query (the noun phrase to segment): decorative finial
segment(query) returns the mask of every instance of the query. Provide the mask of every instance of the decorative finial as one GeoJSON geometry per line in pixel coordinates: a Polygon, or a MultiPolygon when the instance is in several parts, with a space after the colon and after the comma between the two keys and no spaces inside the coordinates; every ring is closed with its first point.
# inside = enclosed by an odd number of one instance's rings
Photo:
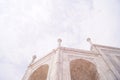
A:
{"type": "Polygon", "coordinates": [[[61,47],[62,38],[61,40],[59,37],[58,42],[58,47],[61,47]]]}
{"type": "Polygon", "coordinates": [[[92,46],[92,43],[91,38],[87,38],[87,42],[89,42],[92,46]]]}
{"type": "Polygon", "coordinates": [[[33,55],[32,58],[32,62],[30,63],[33,63],[37,57],[35,56],[37,55],[33,55]]]}
{"type": "Polygon", "coordinates": [[[37,55],[33,55],[32,58],[32,60],[28,67],[30,67],[33,63],[37,57],[35,56],[37,55]]]}

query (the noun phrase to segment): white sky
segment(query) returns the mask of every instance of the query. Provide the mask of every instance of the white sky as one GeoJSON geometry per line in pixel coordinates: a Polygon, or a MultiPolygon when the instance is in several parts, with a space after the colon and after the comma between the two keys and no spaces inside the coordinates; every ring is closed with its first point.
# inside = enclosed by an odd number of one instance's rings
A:
{"type": "Polygon", "coordinates": [[[29,63],[30,63],[32,55],[36,54],[39,58],[47,54],[53,49],[57,47],[57,39],[61,37],[63,41],[62,45],[66,47],[78,48],[85,49],[89,49],[89,45],[86,41],[86,37],[91,37],[94,43],[101,44],[109,45],[111,46],[120,47],[120,36],[119,38],[120,30],[120,0],[0,0],[0,64],[0,80],[21,80],[29,63]]]}

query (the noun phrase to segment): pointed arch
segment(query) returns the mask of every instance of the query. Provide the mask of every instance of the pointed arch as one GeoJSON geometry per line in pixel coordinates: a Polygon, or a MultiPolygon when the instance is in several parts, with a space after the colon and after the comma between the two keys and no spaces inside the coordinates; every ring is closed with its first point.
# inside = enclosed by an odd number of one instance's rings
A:
{"type": "Polygon", "coordinates": [[[86,60],[82,59],[75,59],[77,60],[72,60],[70,63],[70,68],[71,80],[98,80],[98,74],[96,68],[96,66],[92,63],[86,60]]]}
{"type": "Polygon", "coordinates": [[[47,77],[49,66],[46,64],[41,66],[33,72],[29,79],[30,80],[46,80],[47,78],[47,77]]]}

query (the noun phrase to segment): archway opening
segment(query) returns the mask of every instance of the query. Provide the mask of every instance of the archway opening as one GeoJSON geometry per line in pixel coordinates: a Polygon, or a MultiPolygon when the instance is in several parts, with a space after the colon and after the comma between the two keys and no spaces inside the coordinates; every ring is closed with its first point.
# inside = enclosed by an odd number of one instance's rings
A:
{"type": "Polygon", "coordinates": [[[96,68],[96,66],[92,63],[86,60],[81,59],[77,59],[70,62],[70,68],[71,80],[98,80],[98,74],[96,68]]]}
{"type": "Polygon", "coordinates": [[[29,79],[30,80],[46,80],[47,78],[48,70],[49,66],[46,64],[41,66],[33,72],[29,79]]]}

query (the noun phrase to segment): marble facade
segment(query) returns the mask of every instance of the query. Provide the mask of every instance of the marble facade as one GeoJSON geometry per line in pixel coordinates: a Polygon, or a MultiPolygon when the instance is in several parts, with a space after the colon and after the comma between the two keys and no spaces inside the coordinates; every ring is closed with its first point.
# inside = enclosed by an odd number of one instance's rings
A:
{"type": "Polygon", "coordinates": [[[26,72],[22,80],[120,80],[120,48],[111,47],[102,45],[95,44],[91,43],[89,39],[88,42],[90,42],[91,45],[91,49],[90,51],[78,49],[76,49],[64,47],[61,46],[61,40],[58,40],[59,44],[58,48],[54,50],[50,53],[44,57],[36,61],[34,61],[35,57],[34,55],[33,60],[26,71],[26,72]]]}

